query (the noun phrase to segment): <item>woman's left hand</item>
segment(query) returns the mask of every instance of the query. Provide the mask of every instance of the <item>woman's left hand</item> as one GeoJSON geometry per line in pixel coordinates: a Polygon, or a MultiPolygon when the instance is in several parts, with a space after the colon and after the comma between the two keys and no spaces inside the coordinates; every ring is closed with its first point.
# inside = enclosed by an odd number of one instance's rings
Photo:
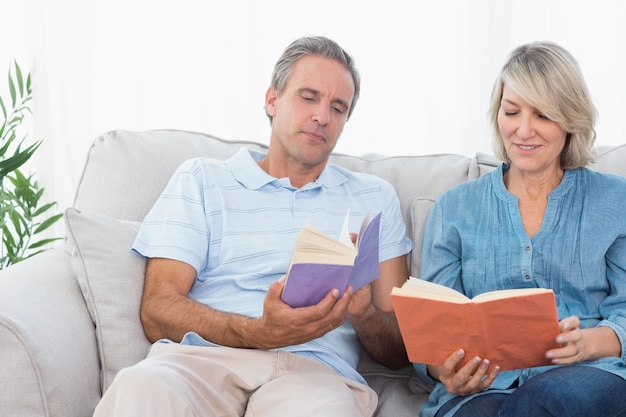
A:
{"type": "Polygon", "coordinates": [[[561,332],[556,341],[562,344],[561,348],[551,350],[546,353],[546,357],[550,359],[555,364],[568,364],[608,357],[620,357],[622,352],[621,348],[621,344],[617,335],[613,329],[607,326],[599,326],[581,329],[580,326],[580,319],[574,315],[559,322],[561,332]]]}
{"type": "Polygon", "coordinates": [[[550,359],[555,364],[570,364],[580,362],[587,359],[587,346],[583,331],[579,326],[580,322],[579,318],[575,316],[571,316],[560,321],[559,325],[561,333],[556,339],[563,347],[551,350],[546,353],[546,357],[550,359]]]}

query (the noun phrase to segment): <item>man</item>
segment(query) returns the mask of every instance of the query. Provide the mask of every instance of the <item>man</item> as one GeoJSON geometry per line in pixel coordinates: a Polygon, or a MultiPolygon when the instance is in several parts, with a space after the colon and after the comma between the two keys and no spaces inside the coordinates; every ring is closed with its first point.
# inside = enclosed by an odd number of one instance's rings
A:
{"type": "Polygon", "coordinates": [[[264,103],[272,128],[268,153],[263,154],[244,149],[226,161],[199,158],[186,162],[179,168],[143,223],[132,249],[148,258],[141,314],[145,334],[154,342],[147,359],[120,372],[96,409],[96,416],[359,416],[372,416],[378,400],[356,369],[360,341],[371,356],[392,368],[408,363],[390,301],[391,288],[402,284],[408,276],[405,255],[411,249],[394,189],[380,178],[350,172],[326,163],[359,96],[360,79],[349,54],[331,40],[321,37],[307,37],[292,42],[277,63],[264,103]],[[295,238],[302,226],[309,223],[330,233],[339,229],[349,208],[354,228],[368,210],[381,213],[380,278],[355,292],[332,290],[316,305],[294,309],[280,300],[284,277],[295,238]]]}

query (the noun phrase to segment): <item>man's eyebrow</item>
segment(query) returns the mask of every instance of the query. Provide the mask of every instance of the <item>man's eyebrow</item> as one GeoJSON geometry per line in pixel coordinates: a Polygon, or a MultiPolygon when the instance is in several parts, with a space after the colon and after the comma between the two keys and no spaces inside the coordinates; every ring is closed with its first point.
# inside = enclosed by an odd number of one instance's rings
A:
{"type": "Polygon", "coordinates": [[[308,92],[317,95],[319,95],[319,91],[309,87],[303,87],[298,90],[300,92],[308,92]]]}

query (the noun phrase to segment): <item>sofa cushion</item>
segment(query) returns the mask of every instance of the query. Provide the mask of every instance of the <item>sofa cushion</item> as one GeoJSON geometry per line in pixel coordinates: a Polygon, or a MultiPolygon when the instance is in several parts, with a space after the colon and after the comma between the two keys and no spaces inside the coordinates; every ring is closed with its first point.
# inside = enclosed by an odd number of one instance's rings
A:
{"type": "MultiPolygon", "coordinates": [[[[435,201],[435,199],[426,197],[418,197],[412,202],[410,216],[413,227],[412,232],[412,236],[422,236],[423,234],[426,220],[435,201]]],[[[419,273],[421,264],[422,239],[414,239],[414,245],[409,265],[409,274],[414,277],[419,277],[419,273]]]]}
{"type": "Polygon", "coordinates": [[[82,212],[70,207],[65,213],[66,228],[72,263],[88,309],[96,328],[96,336],[101,366],[101,387],[103,392],[108,388],[117,372],[123,367],[129,366],[139,361],[145,356],[149,343],[144,334],[139,317],[139,311],[145,271],[145,260],[130,249],[141,223],[111,218],[101,214],[82,212]]]}
{"type": "Polygon", "coordinates": [[[186,160],[195,157],[228,158],[244,146],[259,150],[267,149],[263,144],[247,141],[228,141],[206,134],[180,130],[163,129],[139,132],[123,130],[110,131],[96,138],[89,151],[82,175],[79,182],[74,204],[75,208],[84,212],[94,212],[121,219],[136,221],[141,221],[157,199],[177,167],[186,160]]]}

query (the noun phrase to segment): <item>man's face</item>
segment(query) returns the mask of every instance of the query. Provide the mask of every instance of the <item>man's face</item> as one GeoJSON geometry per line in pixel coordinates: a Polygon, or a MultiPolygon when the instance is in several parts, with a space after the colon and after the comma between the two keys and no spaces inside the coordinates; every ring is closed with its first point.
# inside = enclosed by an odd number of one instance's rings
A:
{"type": "Polygon", "coordinates": [[[305,56],[296,61],[281,96],[271,86],[266,95],[266,109],[269,115],[273,117],[272,126],[272,145],[280,147],[287,159],[308,166],[312,166],[325,163],[336,144],[345,124],[354,94],[354,82],[349,70],[337,61],[318,56],[305,56]]]}

